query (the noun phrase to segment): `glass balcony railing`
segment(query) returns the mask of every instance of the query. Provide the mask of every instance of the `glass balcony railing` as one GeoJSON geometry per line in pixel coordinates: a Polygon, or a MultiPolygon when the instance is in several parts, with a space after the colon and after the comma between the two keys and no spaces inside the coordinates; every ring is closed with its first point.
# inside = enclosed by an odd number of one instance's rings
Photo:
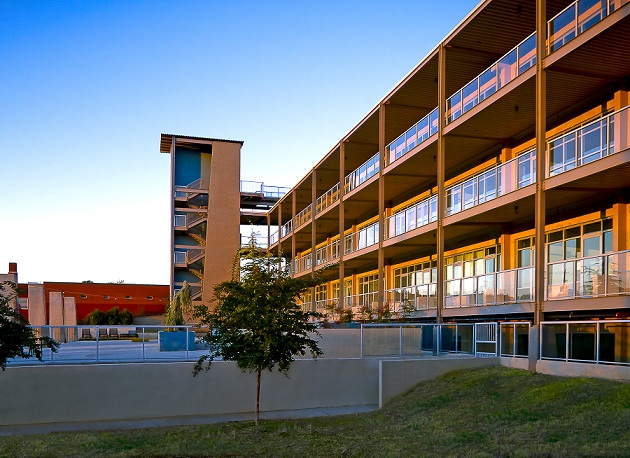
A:
{"type": "Polygon", "coordinates": [[[388,239],[426,225],[437,220],[437,196],[433,196],[397,212],[393,215],[387,218],[386,225],[387,232],[386,237],[388,239]]]}
{"type": "Polygon", "coordinates": [[[580,298],[630,294],[630,251],[623,251],[590,257],[586,257],[551,263],[547,265],[547,289],[546,294],[548,300],[580,298]]]}
{"type": "Polygon", "coordinates": [[[340,183],[337,183],[332,187],[323,195],[317,198],[316,203],[316,213],[319,213],[339,200],[340,196],[340,183]]]}
{"type": "Polygon", "coordinates": [[[447,99],[446,104],[446,119],[449,123],[455,120],[493,94],[517,77],[536,64],[536,36],[534,32],[464,87],[447,99]]]}
{"type": "Polygon", "coordinates": [[[437,283],[425,284],[391,289],[386,291],[386,300],[390,307],[393,311],[410,310],[425,310],[437,307],[437,283]]]}
{"type": "Polygon", "coordinates": [[[316,252],[316,266],[327,264],[325,263],[333,262],[340,258],[339,247],[339,240],[336,240],[331,243],[317,249],[316,252]]]}
{"type": "Polygon", "coordinates": [[[475,176],[446,190],[446,206],[445,215],[449,216],[512,192],[525,186],[535,183],[536,177],[536,150],[531,150],[507,162],[475,176]]]}
{"type": "Polygon", "coordinates": [[[375,155],[352,172],[345,177],[345,192],[348,193],[378,173],[380,169],[380,154],[378,151],[375,155]]]}
{"type": "Polygon", "coordinates": [[[279,232],[277,231],[270,235],[269,242],[270,245],[273,245],[277,243],[279,239],[279,232]]]}
{"type": "Polygon", "coordinates": [[[406,154],[418,145],[424,142],[438,131],[438,109],[436,108],[425,116],[416,124],[409,129],[386,147],[388,164],[390,164],[406,154]]]}
{"type": "Polygon", "coordinates": [[[379,223],[377,222],[373,224],[345,236],[344,241],[345,243],[344,248],[344,252],[346,255],[373,245],[378,244],[379,240],[379,223]]]}
{"type": "Polygon", "coordinates": [[[296,223],[296,227],[299,227],[312,219],[312,204],[309,204],[309,205],[297,214],[295,218],[296,223]]]}
{"type": "Polygon", "coordinates": [[[293,264],[293,272],[298,273],[306,271],[312,269],[312,254],[310,253],[294,260],[293,264]]]}
{"type": "Polygon", "coordinates": [[[534,267],[525,267],[516,269],[496,272],[471,277],[467,277],[449,280],[445,281],[445,307],[483,306],[488,305],[498,305],[521,302],[530,302],[534,300],[534,267]]]}
{"type": "Polygon", "coordinates": [[[549,162],[548,173],[550,177],[589,163],[628,148],[630,144],[630,107],[624,107],[623,109],[605,116],[584,126],[573,130],[549,141],[548,146],[549,162]]]}
{"type": "Polygon", "coordinates": [[[288,222],[284,224],[281,228],[280,237],[283,238],[292,232],[293,228],[293,220],[289,220],[288,222]]]}
{"type": "Polygon", "coordinates": [[[548,55],[560,48],[573,39],[599,22],[607,16],[629,2],[630,0],[577,0],[555,16],[548,23],[548,55]]]}

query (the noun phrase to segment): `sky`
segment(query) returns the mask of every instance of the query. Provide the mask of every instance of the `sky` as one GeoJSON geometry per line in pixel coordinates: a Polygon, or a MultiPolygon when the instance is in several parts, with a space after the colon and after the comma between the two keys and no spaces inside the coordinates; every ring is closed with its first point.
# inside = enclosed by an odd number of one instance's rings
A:
{"type": "Polygon", "coordinates": [[[291,188],[474,8],[478,0],[420,0],[202,1],[74,1],[0,0],[0,272],[8,272],[8,262],[18,262],[19,282],[80,281],[168,284],[170,255],[169,154],[159,154],[160,133],[242,140],[241,179],[291,188]]]}

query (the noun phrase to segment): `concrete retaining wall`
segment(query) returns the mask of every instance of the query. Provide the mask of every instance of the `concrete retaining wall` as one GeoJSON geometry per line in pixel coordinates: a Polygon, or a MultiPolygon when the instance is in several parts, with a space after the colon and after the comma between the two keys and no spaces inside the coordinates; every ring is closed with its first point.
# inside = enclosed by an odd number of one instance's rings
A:
{"type": "Polygon", "coordinates": [[[381,360],[379,370],[379,407],[381,407],[391,399],[409,390],[419,383],[425,382],[432,379],[453,371],[499,365],[499,358],[474,358],[452,359],[433,358],[420,360],[381,360]]]}
{"type": "Polygon", "coordinates": [[[536,371],[541,373],[558,376],[579,377],[588,377],[626,381],[630,380],[630,367],[624,366],[597,364],[559,361],[545,360],[538,360],[536,366],[536,371]]]}

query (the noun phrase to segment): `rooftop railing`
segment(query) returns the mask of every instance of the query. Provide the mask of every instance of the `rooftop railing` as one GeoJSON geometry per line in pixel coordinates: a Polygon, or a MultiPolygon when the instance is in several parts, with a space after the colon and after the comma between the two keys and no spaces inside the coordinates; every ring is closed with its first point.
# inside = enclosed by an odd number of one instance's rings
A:
{"type": "Polygon", "coordinates": [[[316,213],[319,213],[339,200],[340,196],[340,183],[337,183],[321,196],[317,198],[316,203],[316,213]]]}
{"type": "Polygon", "coordinates": [[[630,365],[630,342],[627,337],[630,332],[630,320],[597,320],[595,321],[587,321],[541,322],[540,358],[544,360],[570,361],[587,363],[621,365],[630,365]]]}
{"type": "Polygon", "coordinates": [[[547,300],[569,299],[606,296],[625,295],[630,294],[630,251],[621,251],[601,255],[574,259],[549,263],[547,267],[547,300]]]}
{"type": "Polygon", "coordinates": [[[445,281],[445,307],[453,307],[499,305],[524,302],[532,302],[534,298],[534,267],[523,267],[517,269],[502,271],[480,275],[449,280],[445,281]]]}
{"type": "Polygon", "coordinates": [[[418,203],[397,212],[393,215],[387,218],[386,225],[387,232],[386,237],[388,239],[402,234],[426,225],[437,220],[437,196],[431,196],[418,203]]]}
{"type": "Polygon", "coordinates": [[[460,90],[446,100],[446,122],[452,122],[493,94],[517,77],[536,64],[536,36],[534,32],[460,90]]]}
{"type": "Polygon", "coordinates": [[[607,16],[629,2],[630,0],[577,0],[548,21],[548,54],[552,53],[566,44],[573,39],[599,22],[607,16]]]}
{"type": "Polygon", "coordinates": [[[438,109],[436,108],[415,124],[386,147],[388,164],[391,164],[438,132],[438,109]]]}
{"type": "Polygon", "coordinates": [[[299,227],[312,219],[312,204],[309,204],[309,205],[297,214],[295,218],[296,226],[297,227],[299,227]]]}
{"type": "Polygon", "coordinates": [[[589,163],[626,149],[630,146],[630,107],[626,107],[548,141],[548,154],[549,158],[548,173],[550,177],[589,163]]]}
{"type": "Polygon", "coordinates": [[[445,217],[476,206],[536,182],[536,153],[534,149],[518,156],[503,164],[498,165],[446,190],[446,204],[445,217]]]}
{"type": "Polygon", "coordinates": [[[380,154],[378,151],[377,153],[345,177],[345,192],[348,193],[378,173],[380,169],[380,154]]]}
{"type": "Polygon", "coordinates": [[[273,186],[265,185],[264,182],[241,180],[240,183],[240,192],[244,193],[257,194],[261,194],[266,197],[279,199],[289,192],[291,188],[285,187],[273,186]]]}
{"type": "Polygon", "coordinates": [[[379,223],[377,222],[350,234],[349,234],[344,237],[344,252],[346,255],[378,243],[379,241],[379,223]]]}

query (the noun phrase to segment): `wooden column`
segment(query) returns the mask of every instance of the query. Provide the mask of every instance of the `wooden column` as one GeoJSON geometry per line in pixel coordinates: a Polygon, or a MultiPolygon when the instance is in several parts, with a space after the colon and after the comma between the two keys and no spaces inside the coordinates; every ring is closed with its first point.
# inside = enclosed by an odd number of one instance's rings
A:
{"type": "Polygon", "coordinates": [[[381,312],[384,306],[385,286],[383,241],[385,220],[384,218],[385,208],[384,179],[383,173],[385,150],[385,133],[386,111],[385,104],[381,103],[379,109],[379,169],[378,184],[379,190],[378,199],[378,215],[379,227],[378,250],[378,307],[381,312]]]}
{"type": "Polygon", "coordinates": [[[344,279],[345,275],[344,258],[345,249],[344,245],[345,207],[344,199],[345,193],[345,186],[344,182],[345,176],[345,146],[343,138],[339,146],[340,150],[339,171],[339,191],[340,195],[339,200],[339,286],[340,284],[338,303],[340,311],[345,308],[345,296],[344,279]]]}
{"type": "Polygon", "coordinates": [[[443,221],[445,213],[445,139],[443,134],[443,130],[445,126],[446,118],[445,101],[446,103],[446,89],[445,85],[446,73],[445,48],[441,44],[438,53],[438,128],[437,151],[437,185],[438,190],[437,203],[437,223],[436,246],[437,268],[437,307],[436,322],[441,323],[445,301],[444,249],[444,230],[443,221]]]}

